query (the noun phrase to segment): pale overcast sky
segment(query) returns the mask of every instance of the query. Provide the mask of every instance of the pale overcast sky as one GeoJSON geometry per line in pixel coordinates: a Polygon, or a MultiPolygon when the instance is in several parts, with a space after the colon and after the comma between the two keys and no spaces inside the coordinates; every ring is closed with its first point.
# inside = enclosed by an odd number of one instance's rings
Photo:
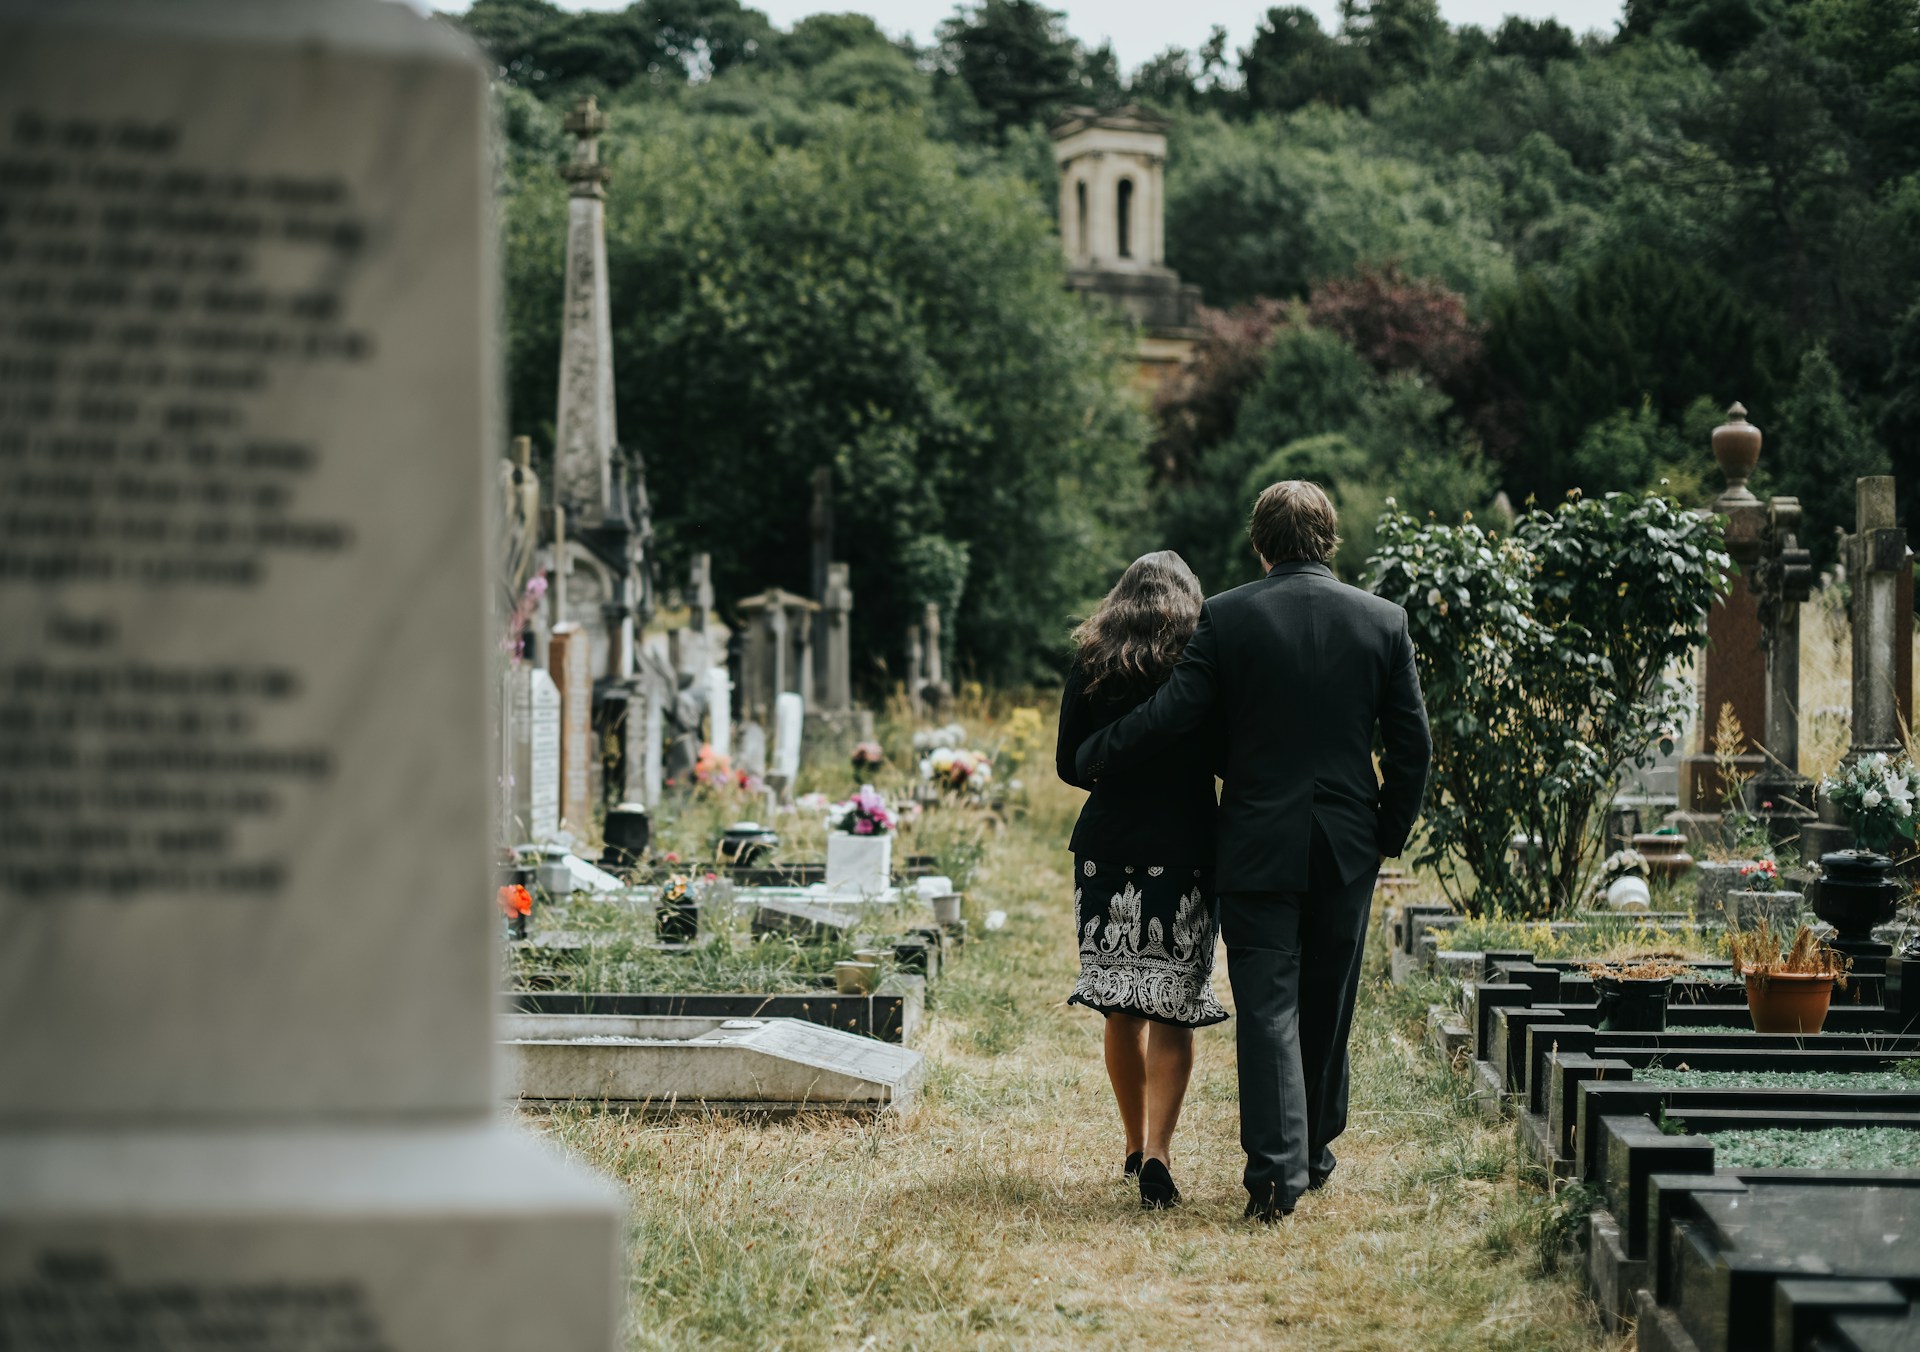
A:
{"type": "MultiPolygon", "coordinates": [[[[1273,0],[1217,0],[1213,3],[1170,3],[1166,0],[1051,0],[1051,7],[1066,11],[1069,31],[1091,46],[1110,39],[1126,72],[1175,44],[1193,50],[1205,42],[1214,24],[1226,26],[1234,50],[1244,47],[1273,0]]],[[[1504,16],[1516,13],[1533,19],[1555,18],[1578,34],[1595,29],[1611,36],[1623,10],[1622,0],[1440,0],[1440,8],[1449,22],[1495,28],[1504,16]]],[[[873,3],[822,3],[818,0],[746,0],[784,29],[803,16],[818,12],[860,12],[872,16],[882,29],[893,35],[907,34],[925,44],[939,22],[954,12],[956,0],[879,0],[873,3]]],[[[1300,0],[1319,15],[1325,28],[1337,27],[1338,0],[1300,0]]],[[[560,0],[568,8],[624,8],[631,0],[560,0]]]]}

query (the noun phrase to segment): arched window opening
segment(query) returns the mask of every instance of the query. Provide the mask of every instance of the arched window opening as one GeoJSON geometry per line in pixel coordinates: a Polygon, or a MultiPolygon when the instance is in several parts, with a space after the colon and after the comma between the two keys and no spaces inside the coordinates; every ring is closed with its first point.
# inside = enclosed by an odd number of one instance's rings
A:
{"type": "Polygon", "coordinates": [[[1082,179],[1076,183],[1076,212],[1077,256],[1084,258],[1090,255],[1088,213],[1088,195],[1086,182],[1082,179]]]}
{"type": "Polygon", "coordinates": [[[1134,193],[1134,185],[1132,179],[1122,178],[1117,187],[1117,203],[1118,255],[1123,258],[1132,258],[1131,239],[1131,210],[1134,193]]]}

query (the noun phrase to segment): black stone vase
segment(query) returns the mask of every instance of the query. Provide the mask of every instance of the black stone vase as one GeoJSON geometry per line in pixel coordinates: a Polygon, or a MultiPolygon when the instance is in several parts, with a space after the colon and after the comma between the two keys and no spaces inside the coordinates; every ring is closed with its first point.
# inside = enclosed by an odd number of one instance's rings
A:
{"type": "Polygon", "coordinates": [[[1595,988],[1599,998],[1600,1028],[1607,1031],[1661,1032],[1666,1030],[1668,1005],[1673,983],[1671,978],[1645,979],[1625,979],[1609,976],[1595,977],[1595,988]]]}
{"type": "Polygon", "coordinates": [[[604,846],[600,862],[602,867],[615,870],[629,870],[637,867],[644,857],[650,842],[650,816],[645,806],[635,803],[623,803],[606,811],[603,828],[604,846]]]}
{"type": "Polygon", "coordinates": [[[1814,914],[1833,927],[1842,946],[1871,944],[1873,928],[1891,922],[1905,889],[1889,856],[1867,851],[1845,850],[1822,855],[1820,876],[1813,902],[1814,914]]]}
{"type": "Polygon", "coordinates": [[[699,908],[686,881],[675,877],[663,887],[656,910],[656,930],[659,941],[670,943],[690,943],[697,939],[699,931],[699,908]]]}

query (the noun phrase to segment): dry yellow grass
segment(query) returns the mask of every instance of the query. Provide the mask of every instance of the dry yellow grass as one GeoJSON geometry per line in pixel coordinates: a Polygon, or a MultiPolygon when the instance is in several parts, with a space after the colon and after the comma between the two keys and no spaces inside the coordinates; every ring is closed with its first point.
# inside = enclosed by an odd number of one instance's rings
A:
{"type": "Polygon", "coordinates": [[[1414,1040],[1422,996],[1385,985],[1382,960],[1370,974],[1355,1038],[1355,1108],[1334,1184],[1271,1232],[1242,1220],[1231,1023],[1200,1033],[1196,1077],[1173,1166],[1188,1201],[1171,1213],[1145,1214],[1119,1175],[1122,1143],[1100,1061],[1098,1017],[1063,1004],[1075,970],[1065,833],[1078,799],[1043,775],[1044,759],[1031,767],[1032,812],[994,839],[970,901],[976,942],[940,986],[920,1045],[933,1062],[923,1101],[903,1118],[862,1123],[824,1118],[755,1123],[723,1118],[659,1121],[578,1112],[529,1120],[622,1181],[631,1196],[630,1345],[636,1348],[1082,1348],[1295,1346],[1316,1349],[1581,1349],[1609,1347],[1568,1277],[1537,1272],[1538,1235],[1556,1212],[1537,1190],[1517,1180],[1511,1132],[1468,1111],[1462,1083],[1414,1040]],[[1004,931],[980,933],[988,906],[1010,912],[1004,931]]]}

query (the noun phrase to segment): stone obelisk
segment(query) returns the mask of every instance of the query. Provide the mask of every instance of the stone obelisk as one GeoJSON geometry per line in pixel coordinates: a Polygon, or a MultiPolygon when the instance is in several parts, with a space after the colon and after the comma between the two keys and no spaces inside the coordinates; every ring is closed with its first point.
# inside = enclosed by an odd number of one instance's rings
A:
{"type": "Polygon", "coordinates": [[[563,319],[554,456],[557,499],[567,507],[569,523],[585,529],[603,524],[611,503],[613,449],[617,443],[604,217],[604,187],[609,171],[599,161],[598,139],[608,122],[591,95],[580,99],[564,124],[576,139],[572,158],[560,171],[570,185],[563,319]]]}

